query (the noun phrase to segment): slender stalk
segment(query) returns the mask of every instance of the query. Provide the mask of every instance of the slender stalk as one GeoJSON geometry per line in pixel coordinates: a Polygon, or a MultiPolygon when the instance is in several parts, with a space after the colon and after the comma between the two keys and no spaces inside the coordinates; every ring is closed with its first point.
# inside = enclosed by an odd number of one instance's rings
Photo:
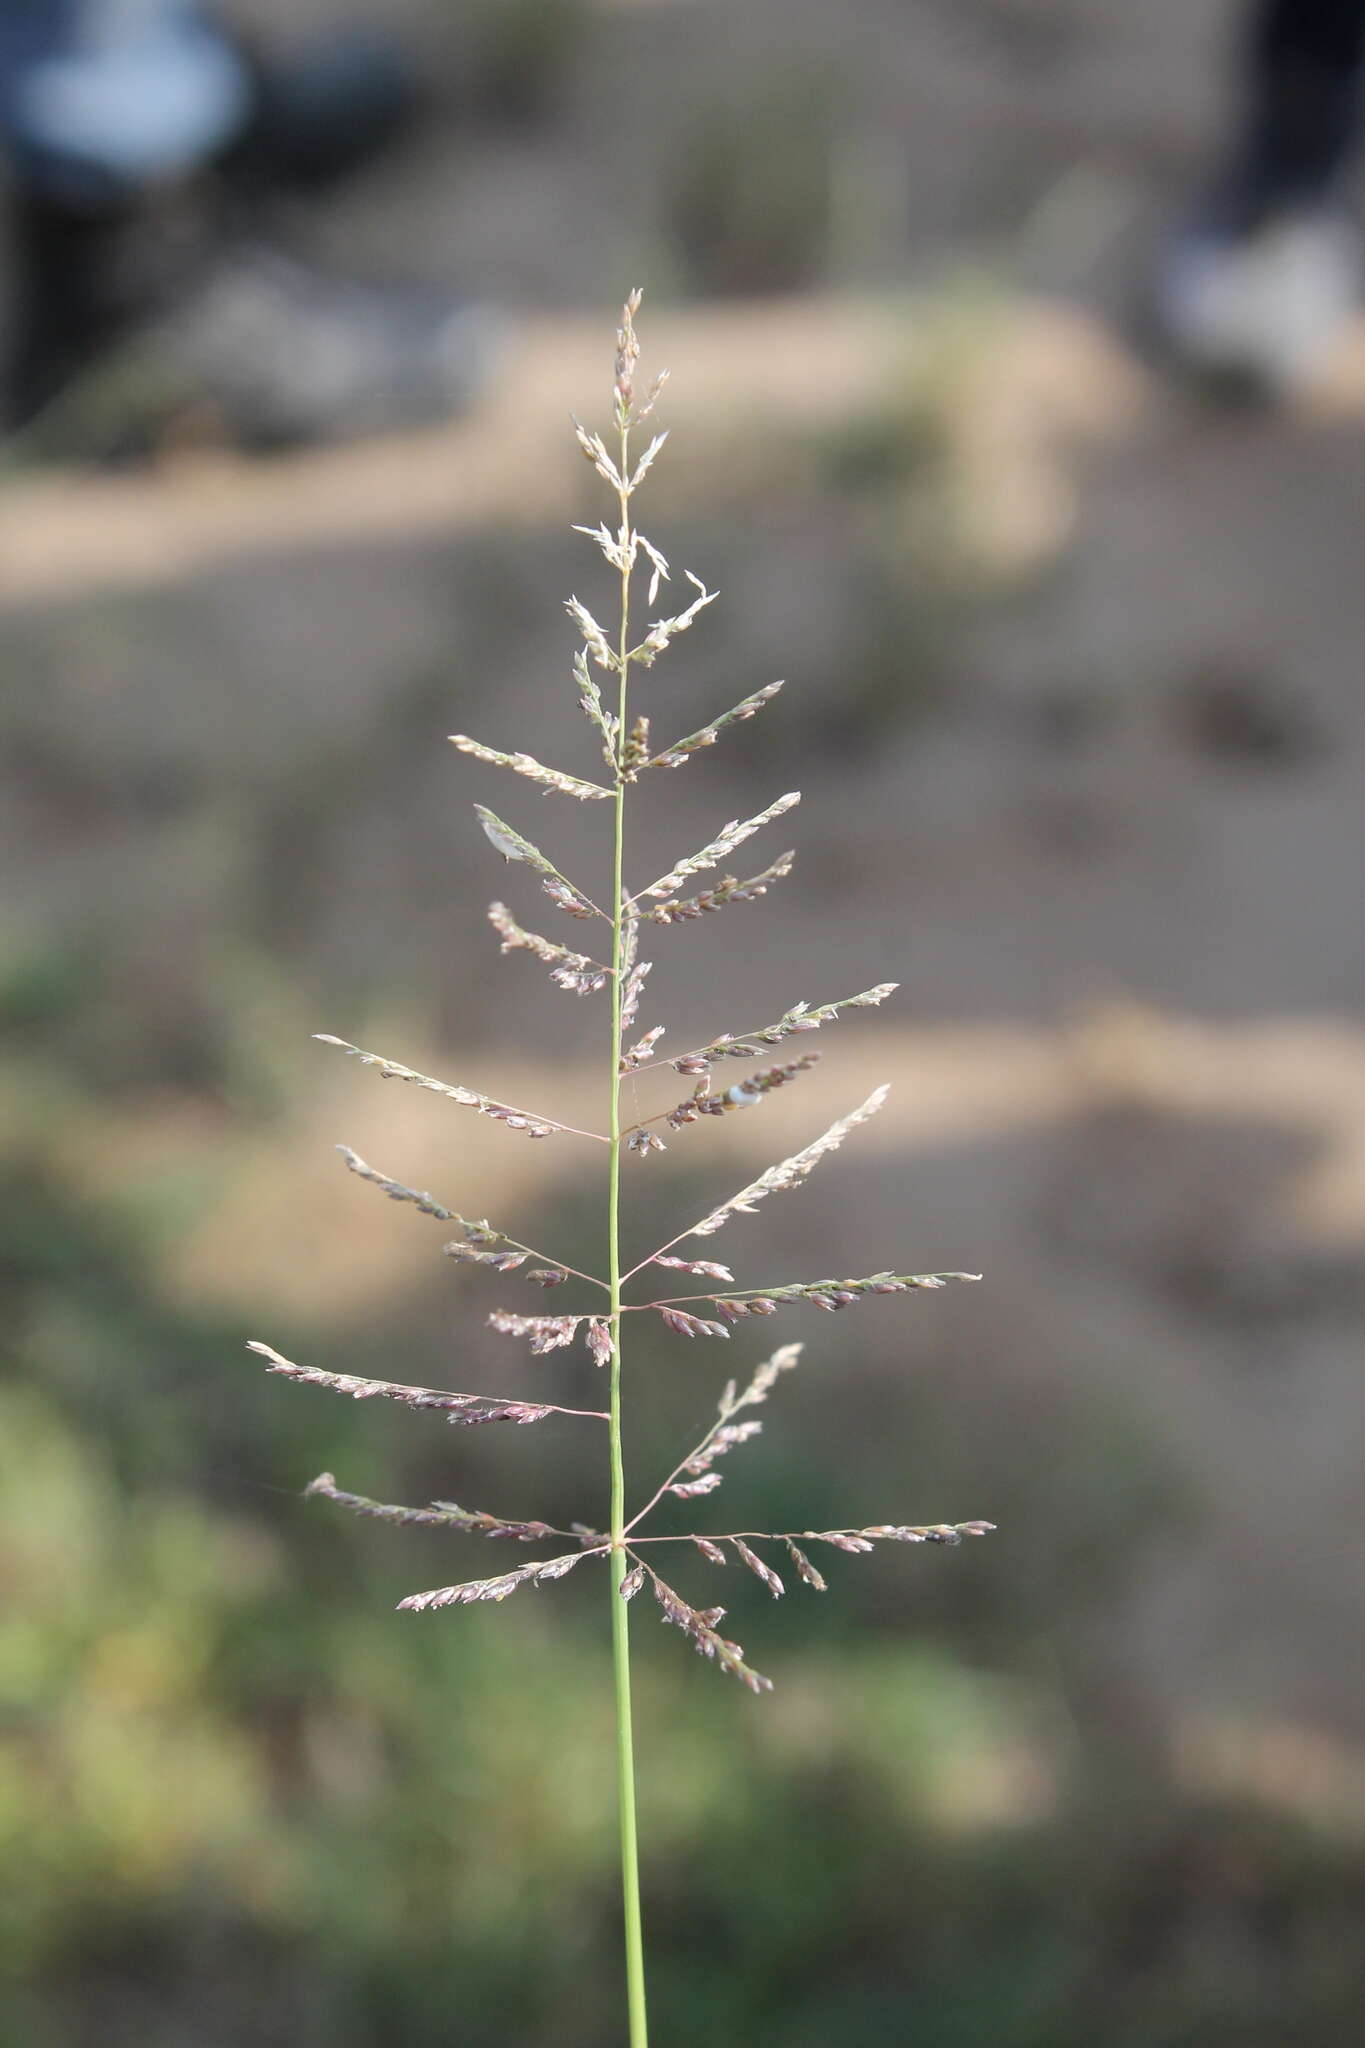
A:
{"type": "MultiPolygon", "coordinates": [[[[628,1568],[624,1544],[625,1484],[621,1421],[622,1285],[619,1228],[620,1171],[622,1139],[620,1106],[624,933],[624,753],[627,731],[630,570],[627,549],[621,571],[617,769],[614,813],[612,982],[608,1213],[610,1313],[613,1343],[610,1365],[610,1588],[616,1721],[618,1799],[630,2048],[648,2048],[639,1875],[629,1651],[629,1609],[619,1590],[628,1568]]],[[[619,474],[628,477],[628,428],[621,420],[619,474]]],[[[629,526],[628,492],[619,493],[622,536],[629,526]]]]}

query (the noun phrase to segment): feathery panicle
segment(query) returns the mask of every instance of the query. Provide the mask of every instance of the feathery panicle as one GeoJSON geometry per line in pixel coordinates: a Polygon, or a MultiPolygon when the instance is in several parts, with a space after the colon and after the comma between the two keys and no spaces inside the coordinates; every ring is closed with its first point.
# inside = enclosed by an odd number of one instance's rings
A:
{"type": "Polygon", "coordinates": [[[713,1235],[736,1213],[752,1213],[758,1202],[773,1192],[789,1190],[802,1184],[823,1157],[840,1146],[851,1131],[871,1118],[882,1106],[889,1091],[883,1084],[858,1108],[839,1119],[823,1133],[800,1151],[766,1170],[762,1175],[705,1217],[685,1235],[713,1235]]]}
{"type": "Polygon", "coordinates": [[[487,839],[507,862],[525,863],[539,876],[547,894],[561,907],[578,916],[606,916],[593,902],[571,884],[537,847],[485,806],[476,803],[475,809],[487,839]]]}
{"type": "Polygon", "coordinates": [[[357,1515],[399,1526],[413,1525],[445,1528],[524,1542],[539,1541],[562,1532],[540,1521],[513,1521],[481,1511],[470,1511],[450,1502],[439,1502],[424,1508],[385,1504],[338,1488],[333,1474],[323,1472],[304,1489],[305,1498],[314,1497],[325,1499],[357,1515]]]}
{"type": "Polygon", "coordinates": [[[696,731],[673,743],[650,759],[645,766],[670,768],[680,766],[694,753],[713,745],[722,731],[753,716],[785,687],[783,681],[778,679],[753,693],[722,715],[696,731]]]}
{"type": "Polygon", "coordinates": [[[564,1577],[587,1555],[608,1554],[604,1545],[600,1551],[578,1551],[564,1554],[544,1562],[527,1564],[501,1576],[409,1595],[397,1603],[399,1610],[420,1612],[483,1602],[499,1603],[522,1584],[547,1582],[564,1577]]]}
{"type": "Polygon", "coordinates": [[[248,1340],[247,1348],[266,1358],[270,1372],[303,1384],[318,1386],[358,1400],[388,1398],[416,1410],[433,1410],[445,1413],[449,1421],[458,1425],[475,1425],[505,1420],[520,1424],[538,1421],[553,1413],[588,1413],[540,1404],[471,1395],[449,1393],[410,1385],[342,1374],[294,1364],[260,1341],[248,1340]]]}
{"type": "Polygon", "coordinates": [[[723,1609],[694,1610],[650,1568],[649,1576],[664,1619],[687,1635],[700,1654],[716,1663],[721,1671],[735,1676],[755,1694],[772,1690],[772,1681],[745,1664],[742,1646],[718,1635],[715,1624],[724,1614],[723,1609]]]}
{"type": "Polygon", "coordinates": [[[711,887],[685,899],[674,898],[644,911],[644,916],[653,922],[666,925],[694,919],[732,904],[755,900],[765,895],[772,882],[785,878],[790,872],[796,856],[790,850],[759,874],[743,881],[729,875],[711,887]]]}
{"type": "Polygon", "coordinates": [[[813,1009],[803,1001],[795,1005],[776,1023],[745,1034],[723,1034],[708,1044],[678,1057],[671,1062],[677,1072],[688,1073],[704,1072],[711,1063],[723,1057],[749,1057],[761,1055],[765,1049],[795,1034],[810,1032],[835,1019],[843,1010],[877,1006],[894,992],[900,984],[884,983],[853,997],[824,1004],[813,1009]]]}
{"type": "Polygon", "coordinates": [[[774,1023],[745,1034],[727,1032],[670,1060],[657,1056],[663,1024],[635,1034],[650,963],[638,957],[641,923],[663,929],[761,898],[793,868],[791,851],[744,880],[727,871],[731,853],[801,800],[788,792],[752,818],[730,820],[713,840],[639,892],[622,883],[625,803],[632,785],[650,768],[677,768],[774,700],[783,684],[772,681],[698,729],[656,751],[649,717],[630,706],[630,685],[716,598],[698,576],[685,572],[694,595],[675,614],[632,628],[632,594],[647,577],[649,608],[671,575],[669,559],[634,523],[633,500],[666,444],[666,431],[633,446],[632,431],[655,407],[663,375],[637,400],[640,348],[634,325],[642,294],[634,290],[624,304],[616,337],[612,391],[614,443],[574,420],[578,447],[615,502],[608,517],[576,529],[594,542],[620,586],[616,614],[606,626],[574,595],[565,602],[580,638],[571,666],[580,707],[596,733],[608,776],[603,784],[554,769],[524,751],[503,752],[458,733],[452,743],[471,757],[583,802],[611,800],[612,895],[599,907],[530,840],[484,805],[475,806],[484,834],[502,859],[528,867],[555,906],[581,921],[600,917],[611,929],[610,965],[523,927],[501,901],[488,910],[503,953],[526,951],[572,994],[609,993],[611,1089],[605,1132],[586,1131],[428,1076],[324,1033],[319,1038],[378,1070],[539,1138],[561,1131],[607,1145],[607,1279],[574,1268],[373,1168],[344,1146],[347,1168],[391,1198],[458,1229],[447,1256],[552,1289],[572,1277],[599,1292],[598,1312],[530,1315],[495,1308],[487,1323],[542,1356],[582,1344],[610,1383],[604,1411],[448,1392],[295,1365],[263,1343],[251,1344],[272,1373],[362,1400],[378,1397],[444,1414],[453,1424],[530,1423],[557,1413],[606,1423],[610,1496],[608,1529],[504,1518],[439,1499],[424,1507],[390,1504],[345,1491],[325,1472],[306,1491],[361,1517],[392,1524],[448,1529],[516,1542],[568,1541],[574,1548],[497,1575],[410,1594],[399,1605],[410,1612],[502,1601],[522,1586],[553,1582],[591,1555],[608,1560],[616,1702],[617,1763],[631,2048],[647,2048],[629,1696],[628,1605],[648,1583],[664,1619],[709,1660],[756,1694],[772,1684],[746,1662],[741,1645],[720,1635],[723,1607],[693,1608],[651,1568],[635,1547],[682,1543],[713,1565],[741,1564],[776,1599],[786,1586],[761,1549],[782,1545],[802,1583],[823,1593],[827,1583],[803,1546],[817,1544],[859,1555],[881,1542],[951,1546],[991,1530],[990,1523],[884,1524],[855,1529],[636,1534],[663,1503],[707,1497],[722,1485],[721,1460],[760,1435],[764,1422],[740,1413],[765,1402],[802,1356],[801,1344],[782,1345],[754,1369],[746,1386],[727,1380],[709,1427],[631,1519],[626,1520],[621,1339],[625,1315],[654,1315],[675,1336],[729,1339],[731,1326],[802,1301],[831,1312],[872,1295],[902,1294],[978,1277],[967,1273],[874,1274],[860,1279],[803,1281],[765,1290],[738,1286],[728,1265],[674,1252],[685,1238],[710,1235],[772,1193],[801,1186],[818,1162],[882,1106],[885,1088],[626,1271],[621,1242],[621,1157],[665,1150],[656,1126],[675,1130],[754,1106],[813,1067],[815,1052],[769,1064],[774,1047],[892,995],[893,982],[832,1003],[795,1003],[774,1023]],[[624,1123],[622,1079],[669,1067],[696,1084],[688,1099],[624,1123]],[[727,1291],[650,1300],[624,1298],[638,1274],[657,1286],[652,1266],[682,1273],[727,1291]],[[714,1064],[740,1056],[756,1063],[742,1080],[713,1086],[714,1064]],[[709,869],[720,873],[707,887],[688,885],[709,869]]]}
{"type": "Polygon", "coordinates": [[[747,820],[733,820],[723,827],[718,837],[693,855],[686,858],[632,899],[638,915],[648,915],[647,910],[641,909],[644,898],[668,898],[692,875],[717,866],[733,851],[764,826],[787,812],[800,802],[800,792],[788,792],[760,813],[747,820]]]}
{"type": "Polygon", "coordinates": [[[605,987],[611,977],[611,969],[585,955],[523,928],[499,900],[488,907],[487,917],[501,939],[500,952],[504,954],[523,949],[551,968],[550,978],[557,986],[579,995],[594,993],[605,987]]]}
{"type": "Polygon", "coordinates": [[[508,754],[486,746],[463,734],[448,735],[451,742],[458,749],[488,764],[507,768],[546,787],[580,800],[609,799],[613,793],[609,789],[547,766],[523,752],[508,754]]]}
{"type": "Polygon", "coordinates": [[[314,1033],[317,1041],[337,1048],[379,1071],[381,1077],[410,1083],[477,1111],[533,1138],[540,1138],[571,1128],[554,1120],[533,1115],[461,1086],[444,1082],[411,1069],[382,1055],[359,1048],[331,1034],[314,1033]]]}

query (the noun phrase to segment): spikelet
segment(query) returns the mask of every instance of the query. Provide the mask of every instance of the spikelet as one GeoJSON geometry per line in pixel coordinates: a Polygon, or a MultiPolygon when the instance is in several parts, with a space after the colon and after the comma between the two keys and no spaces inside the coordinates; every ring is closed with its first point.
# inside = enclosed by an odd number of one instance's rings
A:
{"type": "Polygon", "coordinates": [[[706,1320],[676,1308],[661,1306],[658,1312],[665,1325],[676,1334],[694,1338],[701,1335],[728,1338],[730,1333],[723,1323],[706,1320]]]}
{"type": "Polygon", "coordinates": [[[704,1260],[690,1260],[665,1254],[658,1254],[649,1262],[663,1267],[680,1270],[694,1275],[717,1278],[728,1283],[733,1281],[733,1274],[730,1269],[716,1262],[704,1260]]]}
{"type": "Polygon", "coordinates": [[[335,1391],[356,1400],[388,1398],[415,1410],[433,1410],[445,1413],[450,1422],[457,1425],[475,1425],[505,1420],[520,1424],[538,1421],[557,1411],[553,1406],[481,1396],[449,1393],[411,1385],[341,1374],[293,1363],[262,1342],[249,1339],[247,1348],[266,1358],[270,1372],[295,1381],[335,1391]]]}
{"type": "Polygon", "coordinates": [[[742,1560],[761,1580],[775,1599],[785,1594],[785,1585],[779,1575],[774,1571],[739,1537],[732,1537],[732,1545],[742,1560]]]}
{"type": "Polygon", "coordinates": [[[773,1192],[789,1190],[802,1184],[822,1158],[841,1145],[850,1132],[869,1119],[882,1107],[889,1090],[885,1084],[876,1090],[858,1108],[839,1119],[816,1139],[797,1153],[769,1168],[755,1180],[701,1220],[686,1235],[710,1235],[719,1230],[733,1214],[752,1213],[758,1202],[773,1192]]]}
{"type": "Polygon", "coordinates": [[[463,734],[449,735],[451,743],[460,750],[488,764],[504,767],[544,786],[582,801],[609,798],[613,793],[609,789],[544,765],[524,752],[504,753],[482,744],[463,734]]]}
{"type": "Polygon", "coordinates": [[[800,792],[788,792],[760,813],[747,820],[733,820],[724,826],[716,838],[693,855],[684,859],[644,890],[635,894],[631,901],[638,907],[644,898],[667,898],[692,875],[717,866],[733,851],[764,826],[787,812],[800,802],[800,792]]]}
{"type": "Polygon", "coordinates": [[[823,1592],[828,1590],[827,1582],[805,1553],[789,1538],[784,1538],[785,1545],[794,1562],[798,1575],[802,1581],[815,1589],[823,1592]]]}
{"type": "Polygon", "coordinates": [[[580,1324],[589,1319],[581,1315],[530,1316],[495,1309],[487,1316],[489,1326],[500,1333],[527,1338],[533,1355],[544,1355],[554,1350],[568,1346],[572,1342],[580,1324]]]}

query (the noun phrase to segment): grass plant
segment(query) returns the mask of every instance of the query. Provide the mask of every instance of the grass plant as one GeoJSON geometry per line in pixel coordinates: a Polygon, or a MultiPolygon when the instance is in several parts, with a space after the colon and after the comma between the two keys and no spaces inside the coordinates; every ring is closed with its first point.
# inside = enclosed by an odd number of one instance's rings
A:
{"type": "Polygon", "coordinates": [[[698,1500],[722,1485],[721,1461],[764,1428],[758,1410],[800,1362],[802,1343],[783,1343],[749,1377],[728,1379],[708,1427],[635,1511],[629,1511],[623,1429],[623,1362],[628,1352],[636,1386],[641,1338],[650,1327],[691,1340],[728,1340],[737,1326],[807,1306],[835,1313],[873,1295],[909,1294],[979,1277],[971,1273],[880,1273],[755,1287],[738,1284],[728,1265],[692,1254],[691,1240],[711,1237],[775,1193],[796,1188],[885,1102],[884,1085],[804,1146],[628,1266],[621,1233],[621,1174],[628,1154],[641,1164],[690,1124],[759,1107],[771,1091],[796,1083],[817,1061],[807,1037],[847,1013],[879,1005],[895,991],[891,982],[821,1005],[800,1001],[757,1031],[726,1032],[672,1057],[659,1052],[662,1025],[635,1034],[650,965],[640,954],[643,936],[760,897],[792,869],[789,851],[746,880],[725,871],[732,853],[800,801],[788,792],[751,818],[728,822],[711,842],[641,889],[625,883],[626,800],[636,785],[676,770],[770,703],[782,686],[771,682],[693,733],[656,747],[648,714],[633,713],[629,690],[716,596],[687,571],[693,594],[681,608],[636,626],[633,594],[644,576],[651,609],[671,574],[666,557],[635,525],[633,502],[667,439],[655,431],[642,448],[635,437],[654,414],[665,377],[638,393],[637,291],[622,309],[612,390],[612,442],[574,422],[579,446],[613,498],[613,523],[584,528],[619,581],[619,613],[609,630],[574,596],[566,602],[581,642],[572,667],[579,700],[599,746],[606,774],[593,781],[454,734],[461,751],[572,799],[608,806],[612,823],[610,895],[599,904],[514,826],[481,804],[475,808],[491,846],[597,940],[593,955],[524,928],[501,901],[488,911],[503,952],[529,951],[558,987],[584,998],[607,996],[605,1130],[587,1130],[433,1077],[324,1033],[319,1038],[391,1079],[420,1087],[534,1140],[562,1138],[604,1148],[606,1274],[586,1273],[369,1165],[347,1146],[338,1148],[353,1174],[456,1231],[444,1250],[454,1259],[580,1297],[564,1312],[491,1311],[490,1325],[542,1356],[581,1342],[606,1378],[606,1405],[588,1410],[535,1399],[449,1392],[300,1365],[253,1341],[271,1373],[361,1399],[388,1398],[463,1426],[584,1420],[602,1433],[608,1484],[606,1527],[510,1519],[442,1500],[420,1508],[387,1504],[345,1490],[325,1472],[306,1491],[359,1515],[555,1549],[501,1573],[413,1593],[398,1604],[414,1613],[505,1599],[520,1587],[556,1581],[590,1560],[605,1567],[611,1614],[629,2048],[645,2048],[648,2040],[630,1679],[629,1605],[643,1590],[703,1657],[757,1695],[772,1684],[721,1629],[725,1608],[691,1606],[662,1574],[670,1544],[719,1566],[740,1563],[776,1599],[786,1591],[774,1555],[809,1589],[827,1590],[812,1548],[865,1554],[879,1542],[952,1545],[990,1530],[989,1522],[663,1534],[649,1528],[654,1511],[669,1499],[698,1500]],[[623,1121],[622,1081],[683,1076],[691,1090],[634,1122],[623,1121]],[[702,1283],[683,1295],[664,1294],[668,1275],[702,1283]],[[732,1061],[771,1061],[728,1081],[732,1061]],[[803,1047],[784,1060],[774,1050],[800,1037],[803,1047]]]}

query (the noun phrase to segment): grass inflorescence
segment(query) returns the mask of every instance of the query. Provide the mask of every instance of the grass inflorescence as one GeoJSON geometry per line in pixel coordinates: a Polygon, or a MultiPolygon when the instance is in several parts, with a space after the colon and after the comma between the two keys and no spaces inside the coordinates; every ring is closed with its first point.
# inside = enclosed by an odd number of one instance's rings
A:
{"type": "Polygon", "coordinates": [[[800,794],[788,791],[751,818],[730,820],[711,841],[638,890],[624,881],[625,816],[629,792],[642,778],[680,767],[772,702],[782,685],[771,682],[690,734],[656,747],[649,716],[631,710],[630,686],[716,598],[688,571],[692,597],[639,628],[632,615],[636,578],[648,576],[646,603],[652,608],[672,574],[666,556],[635,525],[634,499],[668,438],[656,430],[641,449],[636,436],[654,412],[664,379],[638,394],[637,292],[626,302],[617,336],[610,441],[574,421],[579,447],[615,501],[612,523],[579,528],[599,549],[619,584],[617,618],[604,626],[575,595],[566,604],[582,641],[573,663],[574,685],[607,772],[603,783],[452,735],[461,752],[579,802],[607,802],[612,820],[612,893],[600,905],[515,827],[482,804],[475,807],[486,838],[506,864],[523,868],[557,910],[600,934],[592,953],[526,929],[500,900],[488,912],[503,952],[528,950],[563,991],[606,998],[606,1129],[590,1131],[427,1075],[326,1033],[318,1037],[391,1079],[408,1082],[537,1140],[566,1139],[605,1147],[606,1275],[589,1274],[386,1174],[340,1146],[347,1168],[391,1199],[457,1228],[446,1255],[546,1289],[577,1284],[590,1290],[589,1305],[536,1314],[500,1305],[487,1316],[490,1326],[542,1357],[581,1343],[606,1377],[606,1406],[585,1409],[352,1376],[290,1362],[264,1343],[251,1344],[273,1374],[359,1399],[381,1398],[436,1412],[455,1425],[581,1419],[602,1429],[609,1497],[605,1528],[508,1518],[441,1500],[425,1507],[392,1506],[343,1489],[325,1472],[306,1491],[362,1517],[558,1548],[503,1572],[411,1594],[398,1604],[409,1612],[502,1601],[522,1587],[556,1581],[587,1561],[605,1565],[611,1608],[628,2024],[631,2048],[647,2048],[644,1949],[639,1887],[629,1649],[629,1605],[644,1591],[699,1653],[758,1695],[772,1684],[721,1629],[725,1608],[691,1606],[658,1570],[670,1544],[719,1567],[738,1562],[775,1599],[787,1591],[774,1556],[812,1591],[828,1590],[809,1545],[863,1554],[879,1543],[954,1545],[992,1529],[987,1521],[814,1530],[651,1532],[650,1517],[665,1501],[709,1498],[728,1475],[717,1466],[762,1431],[762,1419],[741,1412],[764,1405],[801,1358],[802,1344],[785,1343],[755,1368],[746,1385],[727,1380],[709,1427],[633,1514],[628,1512],[622,1430],[624,1351],[629,1347],[635,1387],[635,1331],[728,1340],[738,1325],[794,1305],[837,1311],[872,1295],[902,1295],[979,1277],[962,1271],[792,1281],[764,1288],[739,1285],[729,1265],[678,1252],[689,1239],[710,1238],[772,1194],[796,1188],[885,1102],[884,1085],[818,1135],[627,1268],[620,1225],[622,1166],[629,1153],[644,1161],[690,1124],[751,1109],[810,1070],[818,1055],[811,1048],[731,1080],[727,1060],[770,1060],[773,1048],[892,996],[894,982],[816,1006],[802,1001],[756,1031],[728,1032],[674,1057],[660,1053],[661,1024],[633,1034],[651,970],[639,951],[642,933],[754,901],[790,874],[790,851],[744,881],[729,873],[689,891],[692,878],[722,869],[739,846],[794,808],[800,794]],[[623,1121],[621,1081],[653,1072],[665,1083],[661,1108],[631,1124],[623,1121]],[[657,1268],[722,1285],[677,1296],[649,1292],[657,1268]],[[678,1074],[696,1083],[690,1095],[676,1102],[678,1074]],[[648,1297],[626,1299],[632,1282],[648,1297]]]}

